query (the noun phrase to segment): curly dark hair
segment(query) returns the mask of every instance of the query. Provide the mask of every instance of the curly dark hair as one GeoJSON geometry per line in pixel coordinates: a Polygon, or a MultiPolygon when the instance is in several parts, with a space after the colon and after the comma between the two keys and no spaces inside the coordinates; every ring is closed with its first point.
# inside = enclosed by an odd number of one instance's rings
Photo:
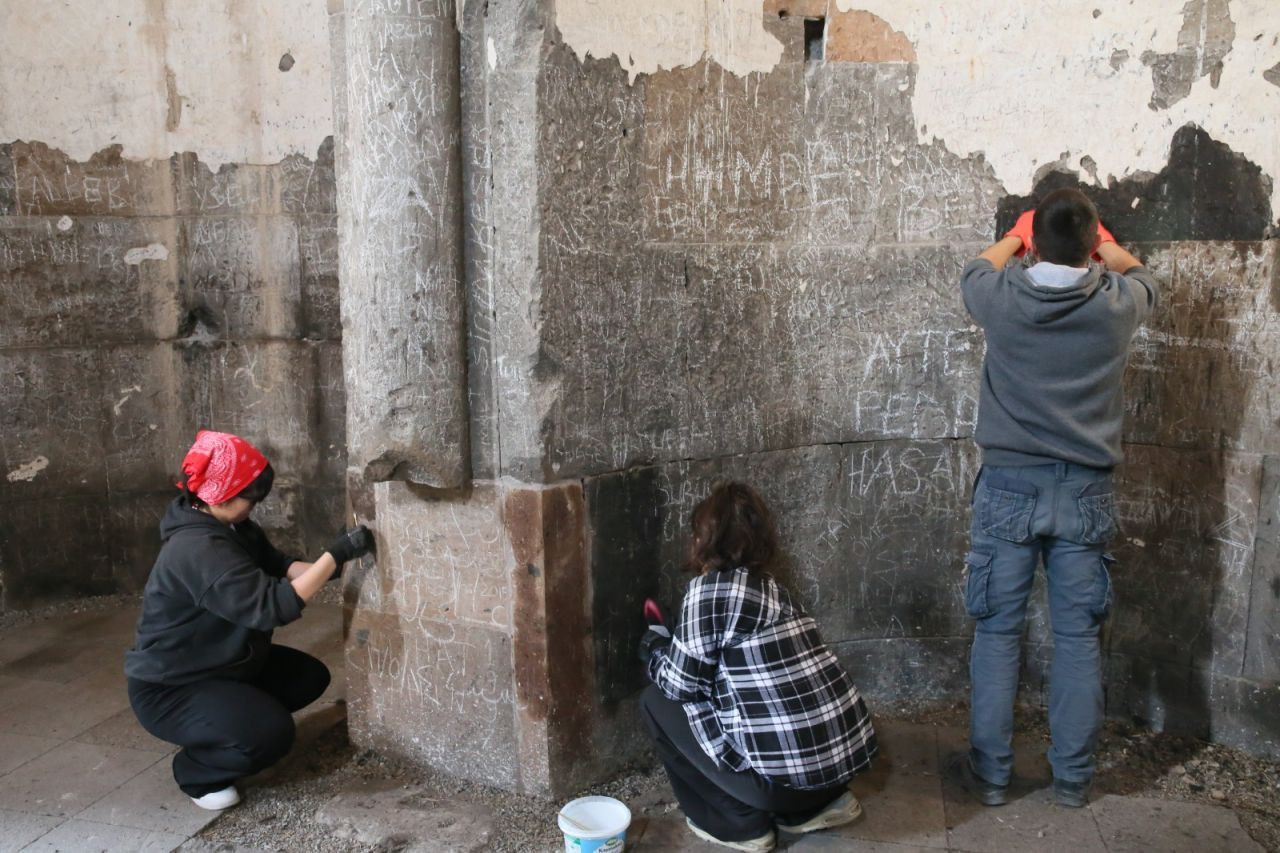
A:
{"type": "Polygon", "coordinates": [[[773,515],[762,498],[752,487],[740,482],[726,482],[714,486],[710,494],[695,507],[691,517],[692,536],[689,547],[687,569],[695,574],[728,569],[745,568],[752,574],[768,573],[773,567],[779,551],[776,527],[773,515]]]}

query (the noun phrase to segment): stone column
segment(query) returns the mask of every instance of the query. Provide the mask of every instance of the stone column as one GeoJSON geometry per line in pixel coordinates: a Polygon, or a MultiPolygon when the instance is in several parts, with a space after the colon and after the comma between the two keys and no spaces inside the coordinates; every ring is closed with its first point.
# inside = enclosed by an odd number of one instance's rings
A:
{"type": "Polygon", "coordinates": [[[335,18],[335,59],[342,308],[349,468],[363,481],[403,480],[439,488],[462,487],[468,476],[468,449],[460,143],[458,38],[453,0],[348,0],[335,18]]]}

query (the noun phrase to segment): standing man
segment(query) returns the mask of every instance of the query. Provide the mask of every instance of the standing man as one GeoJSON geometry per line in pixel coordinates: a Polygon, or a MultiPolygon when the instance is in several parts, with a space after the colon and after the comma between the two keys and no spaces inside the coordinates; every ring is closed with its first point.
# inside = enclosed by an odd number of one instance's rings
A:
{"type": "Polygon", "coordinates": [[[968,761],[958,761],[952,771],[981,803],[992,806],[1005,804],[1012,768],[1013,710],[1027,606],[1037,563],[1044,558],[1054,641],[1049,708],[1055,800],[1064,807],[1085,806],[1094,772],[1093,756],[1103,717],[1099,631],[1113,600],[1106,543],[1114,536],[1112,469],[1122,461],[1123,373],[1132,336],[1156,305],[1160,286],[1150,272],[1102,227],[1093,204],[1078,190],[1061,188],[1021,216],[1011,231],[963,268],[961,286],[966,307],[987,337],[976,438],[984,457],[974,493],[970,551],[966,557],[965,604],[976,625],[971,655],[971,737],[968,761]],[[1011,257],[1030,250],[1040,262],[1004,267],[1011,257]],[[1090,265],[1091,255],[1106,265],[1090,265]]]}

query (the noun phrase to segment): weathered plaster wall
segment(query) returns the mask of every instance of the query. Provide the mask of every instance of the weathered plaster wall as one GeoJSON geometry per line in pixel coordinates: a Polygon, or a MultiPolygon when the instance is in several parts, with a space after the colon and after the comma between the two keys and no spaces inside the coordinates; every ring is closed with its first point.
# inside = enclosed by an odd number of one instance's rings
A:
{"type": "MultiPolygon", "coordinates": [[[[715,479],[735,475],[760,485],[781,515],[793,584],[877,707],[963,698],[970,625],[959,602],[983,336],[966,317],[954,284],[960,268],[1015,213],[1061,182],[1083,182],[1121,238],[1137,247],[1170,286],[1164,311],[1139,337],[1129,378],[1129,465],[1121,476],[1120,594],[1107,642],[1108,708],[1275,754],[1275,434],[1276,224],[1275,11],[1250,3],[1137,4],[1124,18],[1102,9],[1036,9],[774,0],[692,3],[562,0],[458,5],[445,0],[351,0],[332,4],[339,187],[342,233],[348,386],[376,373],[348,426],[369,438],[348,471],[353,506],[380,530],[379,568],[348,581],[352,730],[357,739],[500,785],[559,793],[643,755],[633,700],[642,680],[632,656],[646,593],[677,601],[687,514],[715,479]],[[454,259],[446,250],[460,214],[467,361],[455,360],[454,259]],[[385,420],[409,425],[424,446],[377,434],[385,420]],[[381,365],[388,345],[437,355],[381,365]],[[463,452],[470,477],[431,474],[463,452]],[[449,394],[467,388],[465,412],[449,394]]],[[[1039,604],[1027,644],[1026,698],[1040,701],[1047,625],[1039,604]]]]}
{"type": "MultiPolygon", "coordinates": [[[[963,699],[970,627],[959,597],[976,451],[972,441],[983,341],[958,300],[957,273],[1009,217],[1061,182],[1083,182],[1123,241],[1135,246],[1169,285],[1164,310],[1138,338],[1129,377],[1128,465],[1120,476],[1123,538],[1116,543],[1118,601],[1107,639],[1108,708],[1274,755],[1279,750],[1275,594],[1277,273],[1274,56],[1277,13],[1256,3],[1139,4],[1123,23],[1109,10],[996,8],[812,0],[718,3],[502,2],[463,9],[458,48],[467,362],[432,373],[430,382],[466,386],[470,482],[444,489],[364,468],[350,472],[361,513],[377,519],[382,550],[378,570],[350,582],[352,726],[357,738],[502,785],[559,792],[643,756],[633,699],[642,682],[633,654],[645,594],[677,601],[688,511],[718,477],[741,477],[759,485],[780,514],[793,584],[877,708],[963,699]],[[808,18],[825,18],[821,62],[808,18]],[[1088,93],[1077,101],[1059,95],[1064,84],[1088,93]]],[[[336,45],[350,63],[353,13],[380,15],[388,29],[459,12],[444,0],[352,0],[334,16],[336,45]]],[[[337,80],[339,182],[361,176],[359,130],[342,125],[361,106],[352,79],[337,80]]],[[[401,115],[434,71],[429,63],[357,82],[387,95],[388,115],[401,115]]],[[[422,141],[423,198],[446,190],[449,130],[432,125],[422,141]]],[[[1047,623],[1038,603],[1027,645],[1026,699],[1041,702],[1047,623]]],[[[427,314],[411,317],[406,339],[431,343],[442,328],[427,314]]],[[[456,411],[417,400],[406,415],[444,424],[456,411]]],[[[344,301],[366,291],[344,279],[344,301]]]]}
{"type": "MultiPolygon", "coordinates": [[[[1122,240],[1136,245],[1170,287],[1164,309],[1138,339],[1129,375],[1129,462],[1120,479],[1123,538],[1116,543],[1118,600],[1107,639],[1109,710],[1277,754],[1280,671],[1267,659],[1275,638],[1274,500],[1266,492],[1276,457],[1276,241],[1264,239],[1276,223],[1276,96],[1264,73],[1276,62],[1277,11],[1255,3],[1148,5],[1120,22],[1107,10],[926,10],[909,4],[844,4],[771,2],[753,21],[780,48],[770,60],[754,35],[727,45],[712,34],[747,21],[722,4],[657,4],[672,13],[639,19],[618,4],[556,3],[557,38],[549,43],[539,82],[539,340],[532,397],[549,401],[537,426],[540,445],[501,455],[506,473],[582,480],[591,527],[597,744],[611,757],[635,747],[628,699],[642,683],[629,655],[641,628],[633,613],[646,593],[676,598],[687,513],[716,477],[739,476],[759,484],[780,511],[796,589],[877,705],[963,698],[969,627],[958,594],[971,484],[978,460],[971,438],[983,339],[964,314],[954,283],[959,269],[1011,215],[1063,180],[1082,181],[1122,240]],[[804,16],[828,16],[827,60],[805,63],[804,16]],[[1063,85],[1089,93],[1082,99],[1057,97],[1063,85]],[[697,35],[675,51],[671,31],[697,35]]],[[[1027,699],[1040,702],[1048,635],[1043,607],[1032,621],[1026,675],[1027,699]]]]}
{"type": "MultiPolygon", "coordinates": [[[[885,27],[905,38],[919,64],[912,102],[915,129],[921,144],[937,138],[962,157],[981,153],[1008,192],[1025,193],[1042,167],[1059,163],[1073,170],[1083,170],[1094,184],[1162,168],[1168,139],[1181,125],[1196,123],[1274,176],[1280,169],[1280,43],[1273,4],[1265,0],[1188,0],[1181,6],[1161,0],[1141,0],[1116,7],[1082,4],[1051,10],[1004,0],[979,6],[951,5],[944,9],[927,0],[763,0],[770,15],[825,16],[839,29],[850,16],[875,15],[881,24],[854,26],[853,51],[868,59],[867,34],[885,27]],[[1010,118],[1030,111],[1036,116],[1011,132],[1010,118]],[[1249,119],[1241,120],[1240,104],[1249,103],[1249,119]]],[[[630,76],[692,66],[704,58],[737,75],[770,71],[789,58],[781,37],[759,13],[761,2],[659,0],[639,6],[618,0],[556,0],[556,28],[578,59],[615,57],[630,76]]],[[[1272,187],[1272,208],[1280,210],[1280,187],[1272,187]]]]}
{"type": "Polygon", "coordinates": [[[171,480],[196,429],[205,426],[243,433],[262,447],[278,469],[277,489],[258,515],[284,546],[315,551],[341,520],[345,455],[337,274],[336,208],[324,7],[315,4],[173,3],[7,4],[0,17],[0,292],[4,308],[0,321],[0,497],[6,516],[0,527],[0,600],[6,608],[74,595],[141,589],[159,544],[155,524],[173,492],[171,480]]]}

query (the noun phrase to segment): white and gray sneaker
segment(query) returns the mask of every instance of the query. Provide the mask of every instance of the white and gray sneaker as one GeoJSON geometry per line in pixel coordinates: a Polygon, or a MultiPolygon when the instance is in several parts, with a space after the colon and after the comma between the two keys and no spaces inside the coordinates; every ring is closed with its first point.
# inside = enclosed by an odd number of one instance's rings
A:
{"type": "Polygon", "coordinates": [[[776,834],[772,828],[766,834],[758,838],[744,841],[728,841],[717,838],[699,827],[686,817],[686,823],[688,828],[695,836],[709,843],[748,853],[768,853],[776,848],[776,834]]]}
{"type": "Polygon", "coordinates": [[[862,807],[851,791],[847,791],[817,814],[798,824],[777,823],[778,829],[791,834],[803,834],[843,825],[854,821],[862,815],[862,807]]]}
{"type": "Polygon", "coordinates": [[[220,790],[209,793],[199,797],[191,797],[192,802],[197,806],[204,809],[218,811],[232,807],[240,802],[240,796],[237,788],[233,785],[220,790]]]}

